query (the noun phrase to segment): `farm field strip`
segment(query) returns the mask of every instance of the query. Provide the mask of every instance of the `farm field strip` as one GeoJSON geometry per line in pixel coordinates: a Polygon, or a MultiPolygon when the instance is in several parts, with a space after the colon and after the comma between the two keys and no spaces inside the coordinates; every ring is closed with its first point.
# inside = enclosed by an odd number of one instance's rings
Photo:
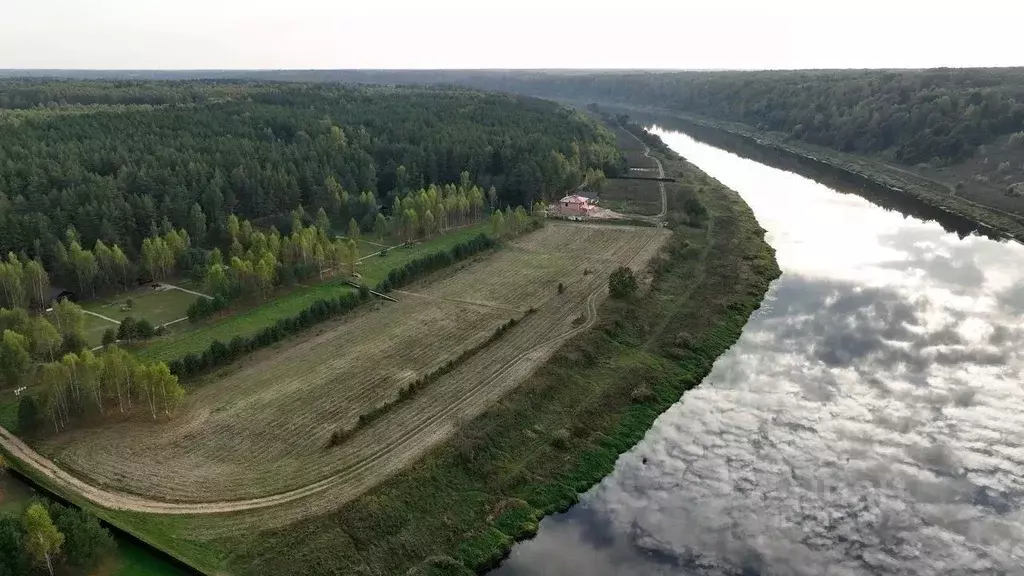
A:
{"type": "Polygon", "coordinates": [[[435,296],[538,309],[503,337],[335,447],[325,448],[330,432],[351,423],[362,412],[394,396],[402,386],[486,338],[510,317],[509,312],[468,304],[408,298],[339,322],[317,336],[253,357],[241,371],[198,389],[175,420],[155,424],[142,417],[104,428],[72,432],[44,446],[63,466],[109,490],[146,495],[125,500],[167,513],[196,513],[248,510],[291,501],[291,505],[244,516],[261,522],[286,520],[322,507],[341,503],[415,460],[464,420],[476,416],[521,381],[568,338],[586,328],[595,319],[597,302],[605,295],[608,271],[622,262],[639,268],[651,258],[669,232],[657,229],[552,223],[542,230],[512,242],[511,246],[444,279],[409,287],[408,291],[435,296]],[[561,281],[568,287],[564,295],[553,289],[561,281]],[[427,367],[421,358],[434,360],[427,367]]]}

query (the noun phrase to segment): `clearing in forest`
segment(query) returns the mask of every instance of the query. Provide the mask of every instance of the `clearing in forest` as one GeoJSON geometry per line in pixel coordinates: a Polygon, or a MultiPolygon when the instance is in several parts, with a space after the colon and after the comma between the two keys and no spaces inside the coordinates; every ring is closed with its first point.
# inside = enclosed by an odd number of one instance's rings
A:
{"type": "MultiPolygon", "coordinates": [[[[151,360],[170,361],[191,353],[201,354],[215,340],[227,342],[236,336],[250,336],[284,318],[292,317],[308,307],[316,300],[334,298],[355,289],[334,276],[320,282],[314,277],[301,285],[282,288],[264,302],[251,307],[233,311],[229,314],[206,319],[198,323],[182,322],[172,326],[169,334],[151,340],[133,350],[138,356],[151,360]]],[[[384,278],[391,269],[400,267],[411,260],[454,246],[488,230],[488,224],[478,224],[409,245],[389,247],[385,255],[379,254],[383,247],[371,245],[378,239],[360,240],[359,246],[362,256],[357,267],[361,282],[373,287],[384,278]]]]}
{"type": "Polygon", "coordinates": [[[487,257],[405,288],[396,303],[383,303],[324,326],[286,344],[251,356],[234,373],[196,388],[174,420],[154,423],[142,415],[121,423],[66,433],[44,445],[44,450],[71,471],[96,485],[168,502],[195,503],[199,513],[205,504],[222,511],[225,502],[243,509],[319,494],[267,522],[280,523],[343,503],[416,460],[463,422],[475,417],[517,385],[567,339],[595,322],[597,303],[606,295],[608,273],[620,264],[643,269],[670,232],[658,228],[552,223],[487,257]],[[512,317],[522,319],[513,329],[366,426],[358,426],[359,416],[395,398],[407,385],[484,341],[512,317]],[[337,446],[330,446],[331,433],[342,428],[355,431],[337,446]]]}

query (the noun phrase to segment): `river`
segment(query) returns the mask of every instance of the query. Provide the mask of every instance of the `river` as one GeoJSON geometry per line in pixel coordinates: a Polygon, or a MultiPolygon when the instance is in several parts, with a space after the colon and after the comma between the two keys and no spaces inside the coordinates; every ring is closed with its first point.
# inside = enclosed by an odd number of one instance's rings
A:
{"type": "Polygon", "coordinates": [[[950,233],[937,224],[883,209],[862,198],[700,143],[681,133],[657,130],[667,144],[700,168],[742,195],[766,230],[783,272],[733,348],[719,358],[704,382],[658,418],[642,442],[619,459],[614,471],[567,512],[543,520],[536,539],[519,543],[495,575],[801,574],[1024,574],[1024,392],[1021,375],[1024,345],[1024,246],[950,233]]]}

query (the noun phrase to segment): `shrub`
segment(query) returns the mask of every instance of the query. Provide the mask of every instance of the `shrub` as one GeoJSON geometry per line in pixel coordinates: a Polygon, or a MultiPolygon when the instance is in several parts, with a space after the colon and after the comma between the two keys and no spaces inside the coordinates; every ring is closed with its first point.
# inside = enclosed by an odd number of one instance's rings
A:
{"type": "Polygon", "coordinates": [[[1012,148],[1024,148],[1024,131],[1016,132],[1010,135],[1008,139],[1008,146],[1012,148]]]}
{"type": "Polygon", "coordinates": [[[563,283],[559,283],[557,288],[558,294],[564,294],[565,292],[565,287],[563,283]]]}
{"type": "Polygon", "coordinates": [[[648,385],[644,384],[633,389],[631,393],[631,400],[636,403],[643,403],[650,400],[655,396],[652,390],[648,385]]]}
{"type": "Polygon", "coordinates": [[[609,278],[609,292],[613,298],[622,299],[628,298],[634,294],[638,288],[638,284],[633,272],[629,267],[621,266],[612,272],[609,278]]]}
{"type": "Polygon", "coordinates": [[[153,337],[156,331],[152,324],[147,319],[139,319],[135,324],[135,332],[138,338],[143,339],[148,339],[153,337]]]}
{"type": "Polygon", "coordinates": [[[113,551],[116,546],[112,537],[108,531],[99,524],[97,518],[76,508],[63,506],[56,503],[49,503],[48,507],[55,526],[65,537],[63,551],[69,564],[76,567],[88,570],[96,566],[103,557],[113,551]]]}
{"type": "Polygon", "coordinates": [[[1008,171],[1011,169],[1011,163],[1008,161],[1004,161],[997,166],[996,173],[1000,173],[1008,171]]]}
{"type": "Polygon", "coordinates": [[[77,353],[86,348],[87,344],[84,337],[79,332],[71,332],[63,335],[61,348],[64,353],[77,353]]]}
{"type": "Polygon", "coordinates": [[[563,450],[569,447],[570,433],[564,429],[559,429],[553,433],[550,439],[550,443],[555,447],[563,450]]]}
{"type": "Polygon", "coordinates": [[[337,446],[344,442],[351,434],[351,430],[340,429],[334,431],[331,435],[328,442],[328,447],[332,447],[337,446]]]}
{"type": "Polygon", "coordinates": [[[199,297],[189,307],[187,311],[187,316],[190,322],[197,322],[202,319],[209,317],[220,311],[226,309],[229,303],[229,299],[221,294],[217,294],[212,299],[199,297]]]}
{"type": "Polygon", "coordinates": [[[135,338],[137,334],[135,319],[131,316],[126,316],[121,322],[117,331],[117,339],[131,343],[135,338]]]}

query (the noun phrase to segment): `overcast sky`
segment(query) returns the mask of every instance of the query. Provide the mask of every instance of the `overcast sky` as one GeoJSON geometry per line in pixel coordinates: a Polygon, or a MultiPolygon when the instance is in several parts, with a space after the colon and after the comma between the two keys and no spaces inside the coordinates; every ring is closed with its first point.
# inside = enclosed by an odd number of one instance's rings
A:
{"type": "Polygon", "coordinates": [[[599,1],[595,0],[208,0],[5,0],[0,3],[0,68],[205,69],[360,68],[768,68],[986,66],[1024,65],[1024,48],[1021,44],[1024,0],[973,0],[969,2],[922,0],[704,0],[599,1]]]}

